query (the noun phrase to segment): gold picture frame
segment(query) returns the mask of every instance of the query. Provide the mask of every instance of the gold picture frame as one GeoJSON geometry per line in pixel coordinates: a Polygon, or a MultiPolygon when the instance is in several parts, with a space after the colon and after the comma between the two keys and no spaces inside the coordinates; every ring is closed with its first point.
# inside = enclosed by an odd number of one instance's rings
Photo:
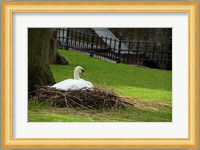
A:
{"type": "Polygon", "coordinates": [[[2,35],[3,39],[2,44],[2,142],[3,148],[25,148],[23,147],[32,148],[112,148],[177,148],[198,148],[198,2],[2,2],[2,35]],[[12,85],[12,15],[16,12],[91,12],[188,12],[188,36],[189,41],[188,54],[188,90],[189,94],[188,99],[188,115],[188,138],[13,138],[12,135],[12,85]]]}

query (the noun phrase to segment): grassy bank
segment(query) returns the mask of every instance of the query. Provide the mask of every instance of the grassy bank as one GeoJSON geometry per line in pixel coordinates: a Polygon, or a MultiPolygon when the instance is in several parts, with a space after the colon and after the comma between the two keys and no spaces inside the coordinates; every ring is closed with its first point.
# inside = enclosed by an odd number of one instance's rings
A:
{"type": "Polygon", "coordinates": [[[75,53],[70,51],[66,51],[60,50],[59,53],[69,60],[70,65],[66,66],[58,65],[51,65],[51,69],[54,75],[56,82],[58,82],[69,78],[73,78],[73,69],[77,66],[81,66],[85,69],[86,75],[81,77],[97,85],[100,84],[113,89],[123,96],[130,96],[136,98],[140,98],[144,99],[171,102],[172,98],[172,72],[170,71],[154,69],[142,67],[133,66],[124,64],[115,64],[100,60],[101,59],[92,58],[89,56],[84,55],[79,53],[75,53]]]}
{"type": "Polygon", "coordinates": [[[120,121],[127,122],[168,122],[172,120],[172,112],[171,108],[172,98],[172,72],[170,71],[154,69],[123,64],[115,64],[111,63],[75,52],[60,50],[59,53],[65,57],[69,61],[70,65],[51,65],[51,69],[55,79],[57,83],[58,82],[66,79],[73,78],[73,71],[76,66],[82,66],[85,70],[85,76],[80,77],[91,82],[95,85],[99,85],[112,89],[118,93],[119,95],[129,97],[134,99],[137,105],[131,108],[127,109],[109,109],[102,111],[95,110],[91,111],[86,110],[82,109],[64,108],[57,108],[51,107],[47,105],[35,103],[30,100],[29,103],[29,121],[38,122],[116,122],[120,121]]]}

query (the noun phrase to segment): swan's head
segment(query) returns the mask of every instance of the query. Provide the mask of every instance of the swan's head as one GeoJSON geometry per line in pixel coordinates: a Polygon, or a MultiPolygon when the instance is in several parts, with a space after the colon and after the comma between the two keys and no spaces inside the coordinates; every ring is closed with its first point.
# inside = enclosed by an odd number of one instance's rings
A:
{"type": "Polygon", "coordinates": [[[75,71],[79,73],[80,74],[84,74],[84,70],[81,66],[77,66],[75,69],[75,71]]]}
{"type": "Polygon", "coordinates": [[[81,74],[85,75],[84,70],[81,66],[77,66],[74,70],[74,79],[80,79],[79,74],[81,74]]]}

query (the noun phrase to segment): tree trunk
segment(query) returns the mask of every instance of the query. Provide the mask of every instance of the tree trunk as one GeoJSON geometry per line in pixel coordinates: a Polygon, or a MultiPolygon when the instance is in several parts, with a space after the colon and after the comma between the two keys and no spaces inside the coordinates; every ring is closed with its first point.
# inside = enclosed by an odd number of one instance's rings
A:
{"type": "Polygon", "coordinates": [[[33,90],[35,85],[50,85],[55,83],[52,73],[50,69],[49,62],[49,58],[50,42],[54,32],[57,29],[43,28],[29,28],[28,31],[28,89],[29,91],[33,90]]]}
{"type": "Polygon", "coordinates": [[[68,65],[69,63],[63,56],[59,55],[58,50],[58,46],[59,46],[57,38],[57,34],[58,32],[59,31],[55,30],[51,39],[50,44],[49,59],[50,64],[57,64],[68,65]]]}

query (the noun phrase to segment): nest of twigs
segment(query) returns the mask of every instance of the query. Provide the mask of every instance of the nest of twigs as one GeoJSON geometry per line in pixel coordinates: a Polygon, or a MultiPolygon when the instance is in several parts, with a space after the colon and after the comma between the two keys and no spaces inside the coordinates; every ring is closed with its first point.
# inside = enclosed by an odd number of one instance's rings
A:
{"type": "Polygon", "coordinates": [[[41,87],[37,87],[37,88],[34,92],[34,98],[37,102],[49,104],[54,107],[58,107],[79,108],[83,108],[98,109],[102,110],[106,108],[116,109],[117,108],[127,108],[125,107],[132,105],[133,107],[133,104],[129,103],[112,91],[111,90],[107,90],[103,88],[96,87],[92,90],[84,89],[79,90],[67,91],[60,90],[50,87],[43,86],[41,87]]]}

